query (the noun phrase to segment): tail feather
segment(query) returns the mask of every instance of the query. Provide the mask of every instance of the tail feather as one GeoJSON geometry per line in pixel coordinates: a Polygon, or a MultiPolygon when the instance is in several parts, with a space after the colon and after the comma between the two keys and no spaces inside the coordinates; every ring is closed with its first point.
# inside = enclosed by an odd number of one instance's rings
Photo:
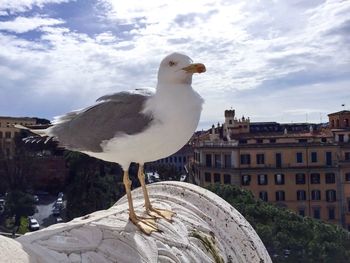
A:
{"type": "Polygon", "coordinates": [[[17,125],[19,124],[15,125],[14,126],[14,127],[19,129],[26,130],[27,130],[37,135],[44,137],[44,136],[48,136],[47,131],[46,129],[31,129],[22,125],[17,125]]]}

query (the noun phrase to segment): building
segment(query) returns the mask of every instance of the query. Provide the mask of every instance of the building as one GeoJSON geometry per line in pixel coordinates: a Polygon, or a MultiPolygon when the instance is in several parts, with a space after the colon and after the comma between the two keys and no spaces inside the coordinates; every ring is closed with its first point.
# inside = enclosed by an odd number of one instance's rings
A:
{"type": "Polygon", "coordinates": [[[37,120],[35,118],[21,117],[6,117],[0,116],[0,156],[4,156],[9,157],[13,156],[15,147],[15,137],[19,134],[20,130],[19,129],[14,127],[14,125],[18,125],[17,124],[25,126],[29,126],[37,124],[37,120]]]}
{"type": "MultiPolygon", "coordinates": [[[[68,175],[68,168],[66,167],[65,160],[62,154],[62,150],[58,149],[52,142],[46,144],[38,139],[36,143],[30,143],[26,144],[26,149],[27,153],[31,153],[34,158],[32,164],[35,168],[35,172],[30,175],[30,180],[29,180],[34,187],[40,189],[58,188],[63,185],[68,175]],[[50,148],[52,150],[47,150],[46,148],[50,148]]],[[[20,129],[13,127],[17,124],[33,128],[44,128],[48,127],[49,121],[45,119],[24,117],[4,117],[0,116],[0,159],[10,159],[15,155],[16,139],[21,139],[21,136],[26,135],[21,133],[20,129]]],[[[2,171],[0,168],[0,179],[2,171]]]]}
{"type": "Polygon", "coordinates": [[[251,122],[249,118],[236,119],[234,110],[225,111],[225,123],[212,127],[208,140],[203,140],[197,143],[194,150],[193,176],[192,181],[197,184],[203,186],[213,183],[234,184],[250,190],[255,197],[290,209],[303,216],[308,216],[339,224],[350,228],[350,130],[349,125],[350,111],[343,111],[329,114],[330,125],[302,123],[296,124],[281,124],[274,122],[251,122]]]}
{"type": "Polygon", "coordinates": [[[182,174],[187,174],[186,167],[187,163],[193,158],[193,149],[191,145],[190,144],[186,144],[178,151],[172,155],[153,162],[147,163],[146,167],[151,169],[152,170],[151,168],[158,165],[166,165],[173,166],[176,170],[178,172],[182,174]]]}

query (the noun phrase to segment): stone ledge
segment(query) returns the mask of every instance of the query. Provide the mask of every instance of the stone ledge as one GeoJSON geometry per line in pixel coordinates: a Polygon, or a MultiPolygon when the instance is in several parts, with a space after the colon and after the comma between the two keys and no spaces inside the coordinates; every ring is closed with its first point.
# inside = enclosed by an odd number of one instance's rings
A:
{"type": "MultiPolygon", "coordinates": [[[[156,207],[170,209],[176,213],[172,223],[162,219],[157,221],[159,228],[162,232],[153,233],[149,236],[142,234],[128,219],[128,204],[125,196],[108,210],[98,211],[87,216],[75,219],[70,222],[54,225],[42,230],[27,234],[15,240],[3,238],[1,240],[0,253],[1,259],[9,259],[9,262],[31,263],[54,262],[176,262],[272,262],[259,237],[244,217],[225,201],[211,192],[194,185],[180,182],[161,182],[148,185],[151,202],[156,207]]],[[[144,212],[142,191],[139,187],[132,192],[136,213],[142,215],[144,212]]]]}

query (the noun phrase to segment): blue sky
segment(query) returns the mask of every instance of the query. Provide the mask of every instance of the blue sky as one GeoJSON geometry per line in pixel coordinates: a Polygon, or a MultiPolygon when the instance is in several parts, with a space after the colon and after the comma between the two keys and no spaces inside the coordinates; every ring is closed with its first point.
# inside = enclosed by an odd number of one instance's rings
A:
{"type": "Polygon", "coordinates": [[[175,51],[186,53],[195,61],[204,63],[207,67],[207,73],[194,76],[193,86],[206,100],[199,128],[207,128],[213,123],[222,122],[224,109],[234,108],[239,116],[249,116],[252,121],[303,122],[318,122],[327,120],[327,114],[345,108],[350,108],[350,1],[330,0],[262,0],[258,1],[228,0],[217,1],[211,0],[146,1],[80,0],[0,0],[0,88],[1,94],[0,115],[13,116],[36,116],[51,119],[55,116],[90,105],[102,94],[143,87],[155,87],[159,62],[166,55],[175,51]]]}

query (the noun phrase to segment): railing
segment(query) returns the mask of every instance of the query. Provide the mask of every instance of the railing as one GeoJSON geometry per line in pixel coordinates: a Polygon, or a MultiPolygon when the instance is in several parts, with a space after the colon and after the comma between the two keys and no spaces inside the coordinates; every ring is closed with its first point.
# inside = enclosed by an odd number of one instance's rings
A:
{"type": "Polygon", "coordinates": [[[200,147],[229,147],[238,146],[238,142],[236,141],[217,141],[219,142],[211,141],[203,141],[201,142],[200,142],[195,146],[200,147]]]}

